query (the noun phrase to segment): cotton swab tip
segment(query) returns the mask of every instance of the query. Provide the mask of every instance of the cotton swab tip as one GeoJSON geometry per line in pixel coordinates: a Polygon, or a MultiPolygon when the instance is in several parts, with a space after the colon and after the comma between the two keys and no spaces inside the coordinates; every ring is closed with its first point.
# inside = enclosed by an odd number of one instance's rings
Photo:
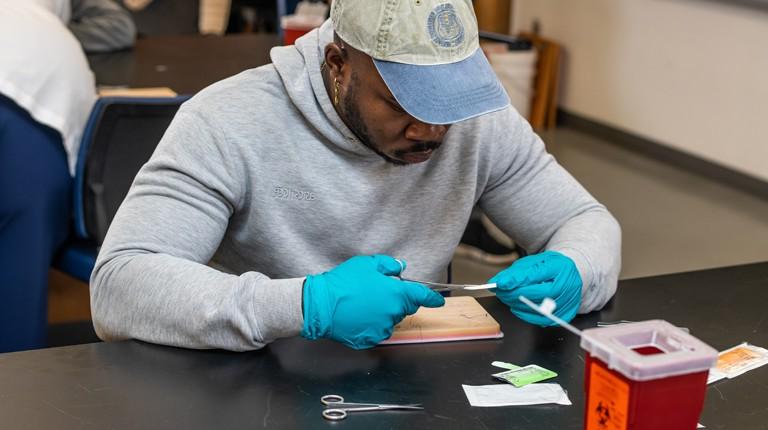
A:
{"type": "Polygon", "coordinates": [[[497,287],[496,283],[491,283],[487,284],[477,285],[473,285],[465,286],[464,289],[467,290],[481,290],[492,289],[497,287]]]}
{"type": "Polygon", "coordinates": [[[551,315],[553,313],[557,306],[556,302],[553,299],[549,298],[545,298],[542,302],[539,308],[541,312],[547,315],[551,315]]]}

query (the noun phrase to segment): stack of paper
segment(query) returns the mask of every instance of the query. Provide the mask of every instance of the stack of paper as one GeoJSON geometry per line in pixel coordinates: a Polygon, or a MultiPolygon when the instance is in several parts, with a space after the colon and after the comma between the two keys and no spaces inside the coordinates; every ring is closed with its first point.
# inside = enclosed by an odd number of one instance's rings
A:
{"type": "Polygon", "coordinates": [[[178,94],[170,88],[166,87],[129,88],[123,87],[100,87],[98,93],[100,97],[133,97],[142,98],[165,97],[174,97],[178,94]]]}

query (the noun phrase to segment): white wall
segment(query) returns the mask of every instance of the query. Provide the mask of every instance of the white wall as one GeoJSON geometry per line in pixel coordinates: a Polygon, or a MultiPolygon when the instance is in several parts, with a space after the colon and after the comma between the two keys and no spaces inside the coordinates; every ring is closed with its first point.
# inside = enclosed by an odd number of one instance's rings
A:
{"type": "Polygon", "coordinates": [[[768,10],[754,9],[705,0],[514,0],[512,27],[515,31],[530,30],[532,19],[540,19],[542,35],[557,40],[564,46],[566,53],[560,99],[560,105],[570,112],[661,142],[675,148],[768,181],[768,10]]]}

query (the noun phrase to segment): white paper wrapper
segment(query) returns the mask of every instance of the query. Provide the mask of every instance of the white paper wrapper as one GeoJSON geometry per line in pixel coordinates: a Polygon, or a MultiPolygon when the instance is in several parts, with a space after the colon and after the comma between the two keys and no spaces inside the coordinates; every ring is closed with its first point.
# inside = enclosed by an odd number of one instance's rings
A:
{"type": "Polygon", "coordinates": [[[462,385],[462,386],[470,404],[476,407],[492,407],[509,406],[551,404],[571,405],[572,404],[563,388],[558,384],[551,383],[549,384],[533,384],[518,388],[508,384],[502,384],[478,386],[462,385]]]}

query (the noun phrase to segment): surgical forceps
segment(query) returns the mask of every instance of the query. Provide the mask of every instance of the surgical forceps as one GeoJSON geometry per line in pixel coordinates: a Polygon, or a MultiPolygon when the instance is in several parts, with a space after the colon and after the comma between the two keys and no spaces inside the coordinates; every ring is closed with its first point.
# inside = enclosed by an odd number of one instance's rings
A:
{"type": "MultiPolygon", "coordinates": [[[[443,292],[457,290],[483,290],[497,288],[495,283],[476,285],[462,284],[442,283],[405,278],[399,275],[396,277],[403,281],[423,284],[427,286],[435,292],[443,292]]],[[[405,270],[405,266],[401,260],[395,259],[401,266],[401,272],[405,270]]]]}

